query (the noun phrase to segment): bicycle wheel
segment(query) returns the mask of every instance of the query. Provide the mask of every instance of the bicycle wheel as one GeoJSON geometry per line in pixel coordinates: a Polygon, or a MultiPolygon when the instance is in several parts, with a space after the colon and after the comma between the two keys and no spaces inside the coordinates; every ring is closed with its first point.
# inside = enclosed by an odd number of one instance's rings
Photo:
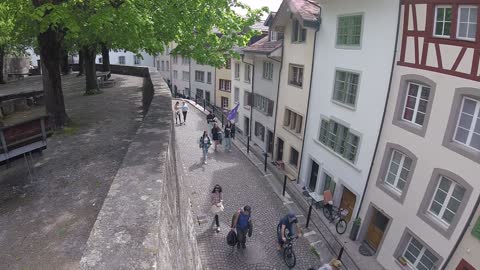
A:
{"type": "Polygon", "coordinates": [[[343,219],[339,219],[339,220],[336,224],[336,230],[338,234],[342,234],[345,233],[345,232],[347,228],[347,222],[343,219]]]}
{"type": "Polygon", "coordinates": [[[284,249],[284,260],[287,266],[287,267],[292,268],[295,266],[296,262],[296,257],[292,247],[288,247],[284,249]]]}
{"type": "Polygon", "coordinates": [[[331,219],[330,211],[326,208],[328,207],[323,207],[323,212],[325,217],[329,220],[331,219]]]}

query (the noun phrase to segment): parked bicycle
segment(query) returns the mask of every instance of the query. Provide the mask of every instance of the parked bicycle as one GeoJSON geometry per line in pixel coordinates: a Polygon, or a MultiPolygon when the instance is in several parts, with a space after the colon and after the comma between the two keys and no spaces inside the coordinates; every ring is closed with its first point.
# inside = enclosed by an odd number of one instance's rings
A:
{"type": "Polygon", "coordinates": [[[335,227],[338,234],[343,234],[346,232],[347,228],[347,221],[344,219],[348,214],[349,213],[347,209],[339,208],[335,207],[331,205],[328,205],[323,208],[323,212],[325,216],[331,223],[336,221],[336,223],[335,227]]]}
{"type": "Polygon", "coordinates": [[[284,245],[283,256],[285,262],[287,266],[287,267],[292,268],[296,265],[296,256],[293,249],[293,240],[297,239],[299,237],[291,237],[289,236],[285,239],[287,240],[284,245]]]}

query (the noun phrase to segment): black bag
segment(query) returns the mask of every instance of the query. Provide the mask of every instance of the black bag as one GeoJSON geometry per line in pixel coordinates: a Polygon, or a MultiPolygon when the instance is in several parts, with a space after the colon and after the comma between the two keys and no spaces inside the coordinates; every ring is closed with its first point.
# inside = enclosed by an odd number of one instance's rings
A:
{"type": "Polygon", "coordinates": [[[253,232],[253,225],[251,221],[249,221],[248,232],[248,237],[251,237],[253,232]]]}
{"type": "Polygon", "coordinates": [[[227,235],[227,244],[232,247],[236,245],[238,241],[236,232],[234,230],[230,230],[230,231],[227,235]]]}

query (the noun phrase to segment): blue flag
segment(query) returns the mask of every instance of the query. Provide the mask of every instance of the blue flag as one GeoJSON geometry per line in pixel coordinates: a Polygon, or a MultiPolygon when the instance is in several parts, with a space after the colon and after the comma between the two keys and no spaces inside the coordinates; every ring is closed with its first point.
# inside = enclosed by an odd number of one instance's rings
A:
{"type": "Polygon", "coordinates": [[[236,118],[238,109],[240,104],[238,102],[237,104],[230,112],[227,117],[227,120],[231,121],[235,119],[236,118]]]}

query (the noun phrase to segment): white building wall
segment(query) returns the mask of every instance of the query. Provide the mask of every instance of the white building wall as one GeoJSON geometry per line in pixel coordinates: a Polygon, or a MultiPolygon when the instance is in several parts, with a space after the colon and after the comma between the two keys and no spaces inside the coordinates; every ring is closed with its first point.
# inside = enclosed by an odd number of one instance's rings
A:
{"type": "MultiPolygon", "coordinates": [[[[110,51],[109,56],[110,54],[110,64],[115,65],[119,65],[119,57],[124,55],[125,59],[125,65],[134,66],[142,66],[155,67],[156,63],[154,62],[155,57],[144,52],[139,53],[143,58],[144,59],[140,59],[140,63],[135,65],[134,61],[134,57],[136,54],[132,53],[134,52],[124,51],[110,51]]],[[[96,59],[96,63],[100,63],[99,59],[103,57],[102,56],[97,54],[96,59]]]]}
{"type": "MultiPolygon", "coordinates": [[[[245,81],[246,63],[253,64],[253,58],[244,58],[242,59],[238,59],[232,60],[232,101],[234,98],[235,88],[238,88],[240,92],[239,97],[239,101],[240,105],[238,111],[238,121],[236,127],[241,130],[243,134],[245,134],[246,126],[245,117],[251,120],[251,112],[252,108],[245,103],[245,91],[252,93],[252,82],[245,81]],[[239,78],[235,78],[235,63],[240,63],[240,74],[239,78]]],[[[252,124],[251,129],[251,133],[253,137],[253,132],[254,124],[252,124]]],[[[252,72],[254,67],[251,67],[252,72]]]]}
{"type": "Polygon", "coordinates": [[[186,96],[193,96],[194,98],[194,92],[190,91],[190,74],[187,79],[186,77],[184,80],[183,76],[183,72],[190,72],[190,64],[183,64],[183,57],[179,55],[177,57],[177,63],[174,62],[174,57],[172,54],[171,58],[172,80],[172,91],[176,92],[175,91],[175,87],[177,89],[176,93],[185,95],[186,96]],[[179,77],[175,78],[174,73],[175,75],[175,71],[177,71],[178,76],[179,77]]]}
{"type": "Polygon", "coordinates": [[[206,92],[210,93],[210,102],[214,103],[215,93],[215,68],[211,66],[198,64],[195,60],[191,59],[191,67],[190,78],[192,90],[191,91],[191,96],[194,98],[197,93],[197,89],[201,90],[203,98],[207,97],[206,96],[206,92]],[[200,82],[195,80],[195,75],[196,71],[204,72],[204,81],[200,82]],[[211,80],[209,84],[207,80],[209,72],[211,75],[211,80]]]}
{"type": "Polygon", "coordinates": [[[155,65],[156,69],[162,76],[166,82],[171,82],[172,71],[171,70],[171,58],[170,54],[171,48],[169,45],[165,50],[165,51],[159,54],[155,57],[155,61],[156,63],[155,65]]]}
{"type": "Polygon", "coordinates": [[[309,108],[309,114],[307,123],[300,181],[308,186],[313,158],[320,167],[315,191],[323,194],[323,171],[333,177],[337,185],[334,196],[334,203],[338,205],[343,193],[342,187],[346,187],[356,195],[356,204],[353,217],[358,210],[358,206],[365,187],[375,148],[386,100],[393,57],[399,4],[397,0],[375,0],[355,1],[340,0],[325,2],[322,7],[322,24],[318,33],[315,52],[314,69],[309,108]],[[321,118],[331,119],[349,128],[351,132],[361,137],[355,163],[350,162],[319,142],[319,137],[321,118]],[[345,49],[336,46],[336,33],[338,16],[350,14],[363,14],[363,27],[360,47],[355,49],[345,49]],[[340,103],[332,100],[336,69],[352,71],[360,75],[356,104],[355,108],[349,108],[340,103]]]}

